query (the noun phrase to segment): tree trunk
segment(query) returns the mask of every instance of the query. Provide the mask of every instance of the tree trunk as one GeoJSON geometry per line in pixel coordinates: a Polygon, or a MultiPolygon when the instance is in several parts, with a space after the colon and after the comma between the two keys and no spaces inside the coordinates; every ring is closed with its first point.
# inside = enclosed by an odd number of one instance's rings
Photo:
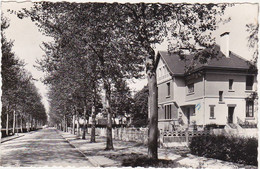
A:
{"type": "Polygon", "coordinates": [[[8,137],[9,133],[9,115],[7,111],[7,115],[6,126],[6,134],[8,137]]]}
{"type": "Polygon", "coordinates": [[[96,121],[95,106],[93,106],[92,109],[92,117],[91,132],[91,141],[90,142],[94,143],[95,141],[95,133],[96,121]]]}
{"type": "Polygon", "coordinates": [[[29,132],[30,131],[28,119],[27,117],[26,124],[27,132],[29,132]]]}
{"type": "Polygon", "coordinates": [[[19,133],[18,122],[19,122],[18,118],[18,114],[16,114],[16,129],[17,135],[19,133]]]}
{"type": "Polygon", "coordinates": [[[86,133],[89,134],[88,128],[89,124],[89,116],[87,116],[87,122],[86,129],[86,133]]]}
{"type": "Polygon", "coordinates": [[[67,132],[67,120],[65,116],[64,123],[64,131],[67,132]]]}
{"type": "Polygon", "coordinates": [[[72,129],[72,134],[76,135],[75,134],[75,114],[73,114],[73,120],[72,124],[73,122],[72,126],[73,124],[72,129]]]}
{"type": "Polygon", "coordinates": [[[115,149],[113,147],[112,132],[112,116],[110,106],[110,94],[107,89],[107,87],[105,87],[105,92],[106,104],[107,120],[107,136],[106,149],[104,150],[111,150],[115,149]]]}
{"type": "Polygon", "coordinates": [[[155,56],[153,51],[151,48],[150,54],[151,56],[147,58],[146,62],[147,74],[148,79],[149,97],[150,110],[149,123],[149,132],[148,143],[148,156],[149,158],[158,159],[158,93],[156,75],[156,68],[153,66],[155,65],[154,63],[155,59],[154,58],[155,56]]]}
{"type": "Polygon", "coordinates": [[[63,123],[63,131],[66,132],[66,130],[65,127],[66,129],[65,124],[66,118],[64,114],[63,123]]]}
{"type": "Polygon", "coordinates": [[[14,109],[13,116],[13,134],[15,134],[15,130],[16,122],[16,113],[14,109]]]}
{"type": "Polygon", "coordinates": [[[33,120],[32,115],[30,121],[31,130],[33,130],[33,120]]]}
{"type": "Polygon", "coordinates": [[[79,124],[80,126],[79,121],[79,115],[77,115],[77,135],[79,138],[80,134],[80,130],[79,132],[80,128],[79,124]]]}
{"type": "Polygon", "coordinates": [[[84,111],[83,109],[84,113],[84,119],[83,130],[82,139],[86,139],[85,134],[86,136],[86,113],[87,109],[86,111],[86,106],[84,106],[84,111]]]}
{"type": "Polygon", "coordinates": [[[66,119],[66,132],[69,132],[68,125],[68,119],[66,119]]]}
{"type": "Polygon", "coordinates": [[[21,117],[21,122],[20,120],[21,125],[20,123],[21,133],[23,133],[23,126],[22,115],[21,117]]]}
{"type": "Polygon", "coordinates": [[[35,118],[34,125],[35,125],[35,129],[37,129],[38,125],[37,127],[37,120],[35,118]]]}

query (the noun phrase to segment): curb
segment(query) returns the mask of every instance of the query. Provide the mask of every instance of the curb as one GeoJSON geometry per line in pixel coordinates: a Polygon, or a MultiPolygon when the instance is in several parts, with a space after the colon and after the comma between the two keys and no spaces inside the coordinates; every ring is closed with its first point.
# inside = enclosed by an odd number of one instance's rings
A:
{"type": "MultiPolygon", "coordinates": [[[[94,157],[89,157],[89,161],[96,167],[123,167],[120,165],[122,164],[114,160],[112,160],[108,158],[110,160],[114,162],[111,163],[101,164],[95,159],[95,155],[94,157]]],[[[103,157],[105,156],[100,156],[103,157]]],[[[106,156],[105,158],[107,158],[106,156]]]]}
{"type": "Polygon", "coordinates": [[[97,161],[92,158],[88,158],[88,161],[95,167],[105,167],[101,165],[100,165],[97,161]]]}
{"type": "Polygon", "coordinates": [[[21,135],[19,135],[15,137],[14,137],[4,140],[1,139],[1,143],[2,143],[15,139],[19,138],[24,136],[25,134],[21,135]]]}
{"type": "MultiPolygon", "coordinates": [[[[87,156],[78,148],[70,142],[67,138],[63,137],[61,133],[59,132],[61,131],[57,131],[58,134],[63,138],[74,148],[84,156],[93,166],[94,167],[112,167],[112,166],[104,164],[105,165],[100,164],[98,161],[93,158],[89,156],[87,156]]],[[[120,166],[119,164],[115,163],[114,167],[116,167],[120,166]]]]}
{"type": "Polygon", "coordinates": [[[86,160],[87,160],[95,167],[99,167],[95,165],[97,164],[94,162],[92,161],[94,160],[89,160],[89,158],[78,148],[70,142],[67,138],[63,137],[62,133],[61,135],[59,131],[56,132],[64,139],[74,148],[84,156],[86,160]]]}

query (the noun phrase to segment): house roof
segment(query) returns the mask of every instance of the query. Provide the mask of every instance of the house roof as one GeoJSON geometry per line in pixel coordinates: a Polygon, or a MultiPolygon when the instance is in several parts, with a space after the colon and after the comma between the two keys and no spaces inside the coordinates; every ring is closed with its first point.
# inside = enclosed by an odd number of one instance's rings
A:
{"type": "Polygon", "coordinates": [[[171,73],[173,75],[184,75],[186,71],[185,71],[187,67],[189,67],[193,62],[194,68],[193,66],[193,71],[199,70],[205,68],[212,68],[227,69],[231,69],[246,70],[250,69],[250,62],[237,55],[232,52],[230,52],[229,59],[220,52],[217,56],[211,59],[208,59],[206,63],[204,64],[203,64],[198,61],[194,61],[193,59],[194,55],[185,55],[185,59],[181,60],[179,55],[177,54],[170,54],[169,52],[165,51],[159,51],[158,54],[158,61],[161,57],[168,69],[171,73]]]}

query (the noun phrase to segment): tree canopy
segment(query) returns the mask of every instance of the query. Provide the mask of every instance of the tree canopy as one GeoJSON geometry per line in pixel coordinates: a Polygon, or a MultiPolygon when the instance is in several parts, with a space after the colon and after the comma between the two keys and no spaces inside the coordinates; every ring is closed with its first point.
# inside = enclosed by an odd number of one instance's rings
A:
{"type": "Polygon", "coordinates": [[[5,30],[8,29],[9,25],[8,19],[2,15],[1,33],[2,37],[1,41],[2,45],[2,63],[1,67],[2,69],[1,73],[2,77],[2,98],[1,96],[2,104],[2,123],[4,127],[9,122],[5,117],[5,115],[15,112],[19,115],[21,119],[23,119],[28,122],[32,119],[37,120],[44,124],[47,122],[47,116],[45,108],[41,100],[42,99],[37,89],[34,84],[33,79],[30,73],[24,69],[24,63],[18,59],[12,50],[13,45],[12,41],[8,41],[4,33],[5,30]]]}
{"type": "MultiPolygon", "coordinates": [[[[61,70],[63,61],[73,57],[78,58],[86,57],[86,62],[90,62],[87,67],[90,71],[85,72],[94,72],[94,76],[87,76],[92,78],[96,77],[94,81],[98,84],[103,86],[105,92],[106,104],[106,112],[108,116],[107,134],[107,149],[113,149],[111,117],[114,111],[111,97],[113,92],[113,86],[129,78],[139,78],[141,70],[146,69],[148,81],[150,111],[149,128],[148,156],[152,158],[157,158],[158,116],[157,90],[156,73],[156,58],[154,45],[159,44],[168,39],[169,45],[169,52],[179,52],[181,59],[184,59],[183,50],[189,50],[189,52],[195,54],[194,60],[204,61],[213,56],[214,39],[210,33],[217,28],[218,16],[222,15],[227,5],[225,4],[192,4],[180,3],[182,4],[138,3],[132,4],[126,3],[122,4],[118,3],[77,3],[59,2],[55,3],[49,2],[36,2],[33,8],[18,13],[18,17],[22,18],[27,15],[35,22],[44,35],[53,37],[54,41],[44,45],[47,56],[42,67],[52,76],[61,70]],[[204,47],[208,49],[201,52],[204,47]]],[[[71,69],[72,64],[65,64],[71,69]]],[[[92,85],[86,84],[89,88],[92,85]]]]}

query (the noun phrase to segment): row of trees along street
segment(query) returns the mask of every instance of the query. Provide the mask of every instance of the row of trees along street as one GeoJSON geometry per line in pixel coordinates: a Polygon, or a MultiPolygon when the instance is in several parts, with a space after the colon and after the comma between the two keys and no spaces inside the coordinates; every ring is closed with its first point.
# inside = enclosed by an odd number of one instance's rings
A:
{"type": "Polygon", "coordinates": [[[2,79],[2,95],[1,99],[2,103],[2,111],[1,115],[2,127],[6,129],[6,133],[2,135],[10,135],[9,130],[12,124],[12,133],[18,132],[18,126],[22,133],[25,128],[29,130],[45,124],[47,120],[47,117],[44,106],[41,101],[41,97],[36,88],[33,81],[31,74],[24,69],[24,63],[18,59],[12,51],[13,43],[6,38],[4,31],[9,27],[9,21],[1,15],[1,32],[2,40],[1,38],[2,48],[2,63],[1,67],[2,69],[1,73],[2,79]]]}
{"type": "Polygon", "coordinates": [[[113,149],[112,130],[112,118],[113,114],[123,112],[120,109],[123,104],[128,105],[127,101],[130,96],[126,81],[127,79],[140,78],[142,70],[146,69],[148,81],[150,117],[149,124],[148,157],[157,159],[158,117],[157,103],[156,60],[156,55],[153,46],[161,43],[167,39],[169,43],[169,52],[179,52],[180,55],[184,54],[181,49],[188,49],[193,53],[200,53],[194,57],[194,60],[205,60],[213,56],[210,49],[201,54],[202,50],[197,50],[200,48],[212,48],[214,45],[214,39],[211,34],[217,27],[218,20],[223,15],[226,5],[224,4],[155,4],[141,3],[131,4],[127,3],[123,4],[113,3],[77,3],[59,2],[57,3],[45,2],[34,3],[32,8],[28,10],[25,9],[17,13],[18,18],[30,17],[36,24],[44,35],[54,38],[52,42],[48,42],[43,43],[43,48],[46,54],[43,59],[39,62],[39,68],[46,73],[45,83],[49,85],[50,89],[49,93],[50,107],[50,119],[52,123],[57,124],[61,123],[65,126],[76,118],[83,118],[86,124],[87,119],[91,116],[93,121],[92,124],[91,141],[95,141],[95,117],[101,108],[101,91],[104,90],[106,103],[104,108],[107,119],[107,140],[106,149],[113,149]]]}

